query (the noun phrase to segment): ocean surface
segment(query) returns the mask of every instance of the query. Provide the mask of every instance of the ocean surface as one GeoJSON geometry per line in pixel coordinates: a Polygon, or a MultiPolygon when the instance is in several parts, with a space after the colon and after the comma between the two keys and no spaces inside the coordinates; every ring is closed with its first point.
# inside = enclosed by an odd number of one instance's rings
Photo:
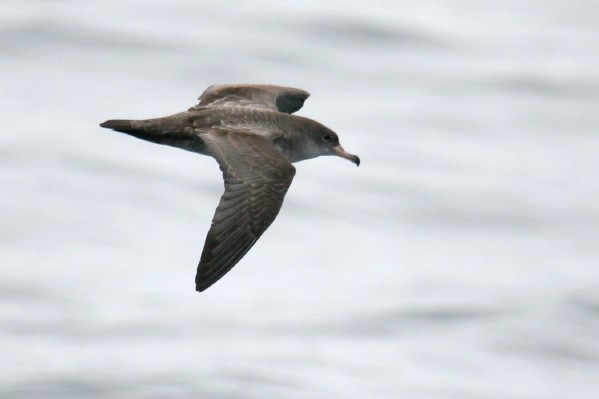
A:
{"type": "Polygon", "coordinates": [[[61,1],[5,0],[0,5],[0,393],[2,399],[57,398],[213,398],[596,399],[599,395],[599,1],[584,1],[268,1],[61,1]],[[297,173],[279,217],[257,244],[227,276],[201,295],[194,291],[194,276],[206,233],[223,188],[218,166],[212,158],[145,142],[97,126],[107,119],[160,117],[187,109],[209,84],[234,82],[269,83],[305,88],[312,94],[298,114],[317,120],[337,131],[346,150],[362,157],[360,168],[340,158],[325,157],[296,164],[297,173]]]}

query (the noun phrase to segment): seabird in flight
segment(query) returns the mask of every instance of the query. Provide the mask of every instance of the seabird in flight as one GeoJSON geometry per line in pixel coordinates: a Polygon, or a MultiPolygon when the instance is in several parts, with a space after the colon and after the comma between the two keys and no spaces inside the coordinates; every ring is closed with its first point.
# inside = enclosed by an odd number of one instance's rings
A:
{"type": "Polygon", "coordinates": [[[292,114],[301,108],[309,93],[300,89],[270,85],[246,84],[223,84],[210,86],[199,98],[200,103],[184,112],[161,118],[142,120],[109,120],[99,125],[150,142],[167,145],[214,157],[218,163],[223,174],[225,190],[217,207],[206,239],[196,275],[196,291],[204,291],[222,277],[235,266],[276,218],[295,173],[295,168],[292,163],[321,156],[330,155],[338,156],[359,165],[359,157],[346,152],[340,144],[336,133],[316,121],[292,114]]]}

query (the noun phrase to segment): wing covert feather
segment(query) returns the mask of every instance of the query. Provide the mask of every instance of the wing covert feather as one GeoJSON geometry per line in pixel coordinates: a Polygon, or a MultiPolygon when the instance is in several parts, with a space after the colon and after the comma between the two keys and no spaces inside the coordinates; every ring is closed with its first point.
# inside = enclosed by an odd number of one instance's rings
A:
{"type": "Polygon", "coordinates": [[[295,88],[272,85],[248,84],[221,84],[211,86],[205,90],[199,98],[200,103],[188,110],[192,111],[196,111],[208,108],[229,107],[243,107],[282,112],[291,114],[297,111],[302,107],[304,102],[308,98],[309,93],[303,90],[295,88]]]}

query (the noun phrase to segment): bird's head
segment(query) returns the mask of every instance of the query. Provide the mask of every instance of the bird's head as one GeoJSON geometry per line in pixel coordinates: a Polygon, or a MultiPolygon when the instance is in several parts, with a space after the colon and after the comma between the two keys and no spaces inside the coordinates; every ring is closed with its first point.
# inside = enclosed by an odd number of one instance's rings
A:
{"type": "Polygon", "coordinates": [[[360,165],[360,158],[357,156],[346,152],[340,144],[338,135],[327,127],[321,125],[320,128],[316,129],[311,132],[311,140],[315,150],[318,152],[318,156],[328,155],[337,156],[348,160],[354,163],[358,166],[360,165]]]}

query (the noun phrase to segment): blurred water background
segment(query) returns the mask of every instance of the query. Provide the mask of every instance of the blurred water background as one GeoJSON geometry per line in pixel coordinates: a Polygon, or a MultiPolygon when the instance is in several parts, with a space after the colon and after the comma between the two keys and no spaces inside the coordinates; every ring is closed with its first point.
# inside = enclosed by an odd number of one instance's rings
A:
{"type": "Polygon", "coordinates": [[[5,0],[0,5],[0,220],[0,397],[7,399],[42,398],[492,398],[595,399],[599,393],[599,1],[300,1],[59,1],[5,0]],[[208,85],[231,82],[270,83],[304,88],[312,94],[299,114],[318,120],[339,133],[345,149],[362,157],[360,169],[339,158],[321,158],[297,164],[297,174],[278,219],[234,270],[202,295],[194,291],[195,270],[210,221],[223,189],[220,173],[214,159],[144,142],[97,127],[104,119],[158,117],[187,109],[208,85]]]}

